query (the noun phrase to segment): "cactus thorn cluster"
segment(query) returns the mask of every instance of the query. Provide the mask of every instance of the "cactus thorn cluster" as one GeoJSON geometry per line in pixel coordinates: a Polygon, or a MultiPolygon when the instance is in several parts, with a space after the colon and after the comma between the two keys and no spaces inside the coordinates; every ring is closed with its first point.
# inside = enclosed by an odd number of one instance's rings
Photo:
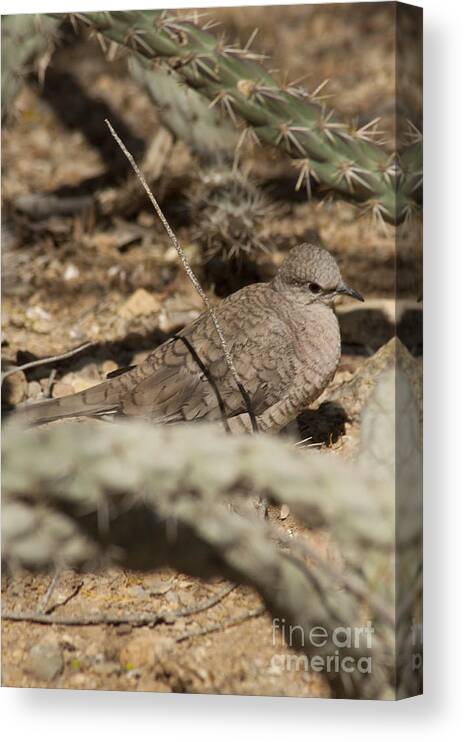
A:
{"type": "Polygon", "coordinates": [[[18,92],[24,79],[34,70],[42,83],[45,71],[49,63],[58,39],[58,21],[43,15],[26,14],[18,15],[2,16],[1,32],[2,38],[1,55],[2,120],[7,117],[12,103],[18,92]]]}
{"type": "Polygon", "coordinates": [[[278,214],[278,207],[269,199],[263,191],[238,169],[216,168],[201,171],[195,184],[189,189],[188,196],[189,209],[195,226],[193,237],[204,247],[207,259],[218,257],[226,259],[241,259],[259,252],[269,252],[269,248],[263,235],[263,225],[268,225],[270,220],[278,214]]]}
{"type": "Polygon", "coordinates": [[[407,148],[392,164],[391,155],[378,144],[378,118],[359,128],[339,121],[323,99],[324,82],[311,94],[302,88],[299,81],[289,84],[279,84],[260,63],[264,58],[251,50],[254,34],[243,48],[227,42],[226,37],[212,34],[213,24],[197,13],[179,14],[163,11],[121,11],[71,14],[70,18],[75,25],[81,23],[100,39],[108,39],[150,60],[162,60],[177,72],[182,81],[208,99],[212,108],[218,106],[235,125],[242,121],[250,128],[259,142],[283,149],[292,159],[309,162],[305,170],[324,186],[345,198],[362,204],[383,220],[396,224],[405,219],[413,204],[417,204],[421,152],[419,143],[412,156],[407,148]]]}

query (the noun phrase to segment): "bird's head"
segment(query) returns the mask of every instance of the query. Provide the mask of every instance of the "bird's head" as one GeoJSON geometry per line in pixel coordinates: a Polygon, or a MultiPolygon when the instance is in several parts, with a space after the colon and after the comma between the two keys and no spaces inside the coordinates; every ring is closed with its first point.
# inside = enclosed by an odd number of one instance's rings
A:
{"type": "Polygon", "coordinates": [[[316,302],[331,305],[338,295],[347,295],[364,302],[362,295],[344,283],[337,263],[332,255],[324,248],[306,243],[293,248],[286,257],[271,284],[277,291],[285,293],[289,297],[297,300],[306,304],[316,302]]]}

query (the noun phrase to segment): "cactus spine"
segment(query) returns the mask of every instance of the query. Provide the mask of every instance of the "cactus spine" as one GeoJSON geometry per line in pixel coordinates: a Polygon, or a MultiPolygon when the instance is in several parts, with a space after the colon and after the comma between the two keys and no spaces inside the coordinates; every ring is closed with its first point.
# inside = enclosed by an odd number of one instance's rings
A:
{"type": "MultiPolygon", "coordinates": [[[[240,119],[247,124],[247,130],[258,141],[281,148],[299,164],[301,177],[313,177],[345,198],[363,203],[378,217],[394,224],[401,223],[416,203],[417,157],[411,158],[416,169],[413,173],[402,173],[399,158],[386,152],[372,140],[369,127],[353,130],[333,117],[333,113],[318,103],[317,94],[309,94],[298,86],[279,86],[268,72],[257,62],[258,56],[247,47],[241,49],[212,34],[208,22],[201,28],[195,16],[181,18],[163,11],[121,11],[71,14],[72,23],[81,22],[101,38],[116,42],[151,60],[165,60],[187,84],[208,98],[211,106],[219,106],[235,123],[240,119]]],[[[402,162],[409,159],[403,155],[402,162]]]]}
{"type": "Polygon", "coordinates": [[[1,56],[2,120],[7,117],[11,105],[28,73],[35,67],[42,74],[52,54],[57,34],[58,24],[57,20],[38,14],[2,16],[1,29],[2,43],[1,56]]]}
{"type": "Polygon", "coordinates": [[[200,171],[197,181],[189,191],[188,200],[190,211],[196,227],[193,236],[204,246],[206,259],[218,256],[227,260],[252,256],[259,252],[271,252],[263,235],[263,226],[278,215],[278,206],[245,175],[238,170],[217,167],[200,171]]]}

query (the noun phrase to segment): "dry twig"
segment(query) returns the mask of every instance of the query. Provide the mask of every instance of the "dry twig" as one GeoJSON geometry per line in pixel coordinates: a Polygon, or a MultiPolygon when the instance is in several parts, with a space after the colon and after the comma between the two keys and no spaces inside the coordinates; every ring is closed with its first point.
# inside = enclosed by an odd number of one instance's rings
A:
{"type": "Polygon", "coordinates": [[[7,370],[4,374],[2,374],[1,380],[2,384],[6,378],[19,371],[24,371],[37,366],[48,365],[52,363],[61,361],[72,357],[87,349],[94,344],[91,342],[86,342],[69,351],[63,353],[34,360],[7,370]]]}
{"type": "Polygon", "coordinates": [[[241,381],[221,327],[213,307],[192,269],[182,248],[143,175],[133,157],[116,132],[109,121],[105,119],[106,124],[115,140],[127,158],[140,182],[146,192],[153,207],[164,227],[173,246],[178,254],[184,268],[190,280],[200,296],[210,316],[218,335],[227,365],[243,398],[251,423],[254,433],[258,430],[256,419],[253,411],[250,397],[241,381]]]}
{"type": "Polygon", "coordinates": [[[82,626],[97,625],[120,625],[125,624],[138,627],[145,626],[153,626],[161,623],[172,624],[179,618],[197,614],[213,607],[220,602],[236,588],[235,583],[214,596],[191,607],[168,612],[161,612],[156,614],[122,615],[114,614],[99,616],[65,616],[60,617],[49,615],[39,612],[20,612],[8,611],[2,612],[2,620],[8,620],[16,622],[27,622],[52,625],[82,626]]]}
{"type": "Polygon", "coordinates": [[[220,632],[232,627],[240,625],[249,620],[260,616],[266,614],[266,609],[263,605],[259,607],[245,612],[235,617],[233,617],[222,622],[218,622],[210,625],[202,629],[188,631],[175,638],[176,643],[180,643],[187,640],[213,633],[220,632]]]}

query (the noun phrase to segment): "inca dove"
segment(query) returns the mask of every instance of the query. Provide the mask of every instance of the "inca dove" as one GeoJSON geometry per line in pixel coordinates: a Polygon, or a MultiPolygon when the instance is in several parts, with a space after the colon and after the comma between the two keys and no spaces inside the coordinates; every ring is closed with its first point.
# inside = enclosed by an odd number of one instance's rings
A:
{"type": "MultiPolygon", "coordinates": [[[[332,307],[336,294],[346,294],[362,301],[361,295],[344,284],[335,259],[324,248],[303,244],[292,249],[270,283],[247,286],[220,302],[215,310],[239,376],[249,395],[259,430],[278,430],[294,419],[300,410],[316,399],[333,377],[340,358],[340,341],[339,324],[332,307]]],[[[157,348],[141,365],[85,391],[66,397],[29,406],[17,412],[28,423],[41,423],[67,417],[115,412],[143,417],[161,423],[201,420],[220,420],[223,414],[218,403],[219,392],[230,429],[237,431],[251,431],[251,423],[244,400],[226,363],[220,341],[209,314],[205,312],[176,336],[157,348]]]]}

